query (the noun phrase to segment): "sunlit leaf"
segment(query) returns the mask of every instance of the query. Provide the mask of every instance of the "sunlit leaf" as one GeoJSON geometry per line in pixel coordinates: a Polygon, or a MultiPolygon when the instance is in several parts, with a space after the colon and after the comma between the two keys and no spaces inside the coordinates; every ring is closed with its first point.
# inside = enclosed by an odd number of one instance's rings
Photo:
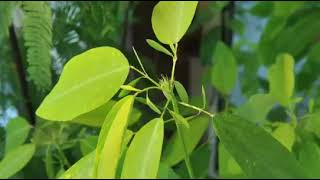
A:
{"type": "Polygon", "coordinates": [[[146,179],[146,178],[153,179],[157,177],[159,165],[162,148],[164,133],[164,123],[162,119],[158,118],[152,120],[145,125],[138,131],[130,145],[126,154],[126,158],[125,159],[121,177],[126,179],[130,178],[137,179],[135,178],[146,179]]]}
{"type": "Polygon", "coordinates": [[[166,44],[171,44],[178,43],[188,29],[193,19],[196,9],[198,2],[196,1],[160,1],[154,8],[152,13],[152,17],[151,21],[153,30],[157,38],[161,43],[166,44]]]}
{"type": "MultiPolygon", "coordinates": [[[[114,178],[116,174],[116,169],[120,158],[122,145],[125,132],[127,127],[128,119],[131,110],[133,105],[134,96],[127,96],[127,97],[117,112],[107,133],[105,137],[105,140],[102,145],[101,154],[98,155],[97,178],[114,178]]],[[[98,146],[99,149],[99,143],[98,146]]]]}
{"type": "Polygon", "coordinates": [[[127,77],[129,70],[129,65],[125,56],[117,49],[110,47],[100,47],[91,49],[73,57],[65,66],[58,82],[52,90],[46,97],[35,113],[42,118],[49,120],[64,121],[72,120],[74,118],[97,108],[109,101],[120,88],[120,87],[124,82],[127,77]]]}
{"type": "Polygon", "coordinates": [[[276,129],[272,132],[272,136],[274,137],[284,146],[290,151],[292,150],[292,147],[294,143],[296,138],[295,135],[295,130],[293,126],[291,124],[287,123],[277,123],[277,125],[276,129]]]}

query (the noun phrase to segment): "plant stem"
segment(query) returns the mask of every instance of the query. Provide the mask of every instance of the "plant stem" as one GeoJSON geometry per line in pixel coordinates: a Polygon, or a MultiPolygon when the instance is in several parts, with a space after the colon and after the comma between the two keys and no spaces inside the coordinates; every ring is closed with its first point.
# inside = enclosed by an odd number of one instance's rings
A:
{"type": "Polygon", "coordinates": [[[130,66],[130,68],[134,70],[143,76],[157,86],[160,87],[160,85],[146,74],[142,72],[133,66],[130,66]]]}
{"type": "Polygon", "coordinates": [[[170,102],[170,100],[167,100],[167,101],[163,109],[163,111],[160,117],[163,118],[163,117],[168,106],[170,102]]]}
{"type": "Polygon", "coordinates": [[[212,118],[213,116],[214,118],[214,114],[213,114],[202,109],[198,107],[182,102],[179,102],[179,104],[183,105],[190,108],[197,110],[200,112],[202,112],[206,114],[212,118]]]}
{"type": "MultiPolygon", "coordinates": [[[[176,120],[175,122],[177,129],[177,131],[181,140],[183,146],[184,152],[184,156],[185,156],[184,158],[187,168],[189,175],[191,179],[194,179],[194,175],[190,160],[187,149],[184,138],[183,133],[180,128],[180,127],[176,120]]],[[[179,113],[179,110],[175,99],[173,95],[172,97],[172,101],[171,101],[175,112],[179,113]]]]}

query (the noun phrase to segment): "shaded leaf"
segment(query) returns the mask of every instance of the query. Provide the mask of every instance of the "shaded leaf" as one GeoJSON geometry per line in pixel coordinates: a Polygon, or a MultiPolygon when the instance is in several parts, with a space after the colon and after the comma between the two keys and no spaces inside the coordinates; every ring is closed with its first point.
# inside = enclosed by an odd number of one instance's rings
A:
{"type": "Polygon", "coordinates": [[[11,119],[8,123],[5,129],[6,131],[6,136],[5,153],[6,153],[17,147],[21,145],[25,142],[27,138],[31,127],[27,121],[24,118],[20,117],[16,117],[18,118],[11,119]]]}
{"type": "Polygon", "coordinates": [[[172,53],[160,44],[157,42],[153,40],[149,39],[145,40],[147,41],[148,45],[155,49],[156,50],[168,55],[173,57],[172,53]]]}
{"type": "Polygon", "coordinates": [[[182,102],[187,103],[189,102],[189,99],[188,94],[186,90],[182,84],[178,81],[174,81],[175,89],[176,89],[180,99],[181,99],[182,102]]]}

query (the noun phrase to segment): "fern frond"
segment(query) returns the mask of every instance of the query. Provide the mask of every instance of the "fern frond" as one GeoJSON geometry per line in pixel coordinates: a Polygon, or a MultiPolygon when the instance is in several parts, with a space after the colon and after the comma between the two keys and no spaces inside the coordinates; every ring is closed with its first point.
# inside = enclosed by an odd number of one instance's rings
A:
{"type": "Polygon", "coordinates": [[[42,91],[46,91],[50,89],[52,84],[51,76],[51,56],[50,52],[52,47],[52,16],[50,7],[47,2],[41,1],[26,1],[22,3],[22,8],[24,12],[24,16],[23,27],[22,29],[25,46],[27,49],[28,74],[28,78],[35,84],[38,90],[42,91]]]}

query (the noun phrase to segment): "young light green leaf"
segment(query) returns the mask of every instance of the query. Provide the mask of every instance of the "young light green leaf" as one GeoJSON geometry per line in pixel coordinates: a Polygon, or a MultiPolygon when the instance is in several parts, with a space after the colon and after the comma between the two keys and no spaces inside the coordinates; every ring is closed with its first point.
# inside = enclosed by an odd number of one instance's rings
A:
{"type": "Polygon", "coordinates": [[[293,126],[291,124],[287,123],[277,123],[277,125],[276,129],[272,132],[272,136],[274,137],[284,146],[290,151],[292,150],[292,147],[294,143],[296,138],[295,135],[295,130],[293,126]]]}
{"type": "Polygon", "coordinates": [[[134,96],[129,96],[123,103],[123,104],[119,109],[115,116],[109,129],[102,147],[100,157],[98,162],[97,171],[97,178],[114,178],[116,174],[116,169],[120,158],[122,145],[124,136],[127,126],[129,115],[133,105],[134,100],[134,96]]]}
{"type": "Polygon", "coordinates": [[[94,150],[96,149],[96,147],[98,140],[98,136],[89,136],[85,138],[80,140],[80,149],[83,156],[87,155],[88,154],[94,150]]]}
{"type": "Polygon", "coordinates": [[[155,34],[157,38],[161,43],[166,44],[171,44],[178,43],[188,29],[193,19],[196,9],[198,2],[196,1],[160,1],[154,8],[152,14],[152,27],[155,34]]]}
{"type": "Polygon", "coordinates": [[[214,64],[212,68],[211,82],[214,87],[223,94],[226,95],[230,94],[234,87],[235,87],[237,78],[237,65],[236,61],[232,52],[223,42],[219,41],[216,46],[216,49],[215,49],[213,58],[214,64]]]}
{"type": "Polygon", "coordinates": [[[190,128],[190,126],[188,122],[184,117],[179,114],[178,114],[173,111],[169,110],[169,111],[171,115],[178,123],[179,124],[183,124],[186,128],[190,128]]]}
{"type": "Polygon", "coordinates": [[[9,178],[21,170],[31,159],[32,158],[35,151],[35,145],[33,144],[24,144],[26,145],[22,145],[15,148],[6,153],[5,157],[1,160],[0,165],[0,179],[5,179],[9,178]]]}
{"type": "Polygon", "coordinates": [[[126,96],[117,102],[112,108],[107,115],[103,124],[99,135],[98,142],[96,150],[97,151],[95,159],[94,168],[94,177],[96,177],[98,169],[98,166],[100,162],[102,154],[102,150],[104,146],[106,138],[109,132],[111,126],[119,110],[128,99],[129,99],[133,96],[126,96]]]}
{"type": "Polygon", "coordinates": [[[125,158],[124,165],[122,171],[121,178],[128,179],[128,178],[133,179],[138,179],[136,178],[145,179],[155,179],[157,176],[160,160],[162,148],[164,133],[164,124],[163,119],[157,118],[152,120],[145,125],[138,131],[129,147],[125,158]]]}
{"type": "MultiPolygon", "coordinates": [[[[194,149],[199,142],[204,133],[208,126],[209,120],[208,116],[203,115],[201,115],[194,118],[189,122],[190,128],[186,128],[185,126],[181,126],[181,130],[183,135],[186,142],[187,152],[190,154],[194,149]]],[[[183,146],[180,138],[177,132],[175,132],[169,141],[163,152],[162,161],[163,162],[170,166],[174,166],[175,165],[184,159],[183,148],[183,146]]]]}
{"type": "Polygon", "coordinates": [[[153,40],[149,39],[145,40],[147,41],[148,45],[155,49],[156,50],[168,55],[172,57],[173,57],[172,53],[160,44],[157,42],[153,40]]]}
{"type": "Polygon", "coordinates": [[[11,119],[7,125],[5,129],[6,131],[5,149],[5,153],[9,152],[10,150],[14,149],[19,146],[23,144],[28,136],[31,127],[29,124],[25,119],[21,117],[16,117],[18,118],[11,119]]]}
{"type": "Polygon", "coordinates": [[[276,103],[276,101],[274,97],[272,95],[268,94],[256,94],[252,96],[251,96],[249,100],[245,104],[241,105],[238,109],[237,108],[235,114],[239,115],[240,117],[244,118],[253,122],[261,122],[265,120],[268,113],[276,103]]]}
{"type": "Polygon", "coordinates": [[[294,89],[294,60],[292,56],[288,54],[284,53],[277,56],[276,61],[276,63],[271,66],[268,73],[268,77],[270,86],[270,91],[271,95],[273,95],[282,106],[287,106],[289,105],[291,101],[290,102],[294,89]]]}
{"type": "Polygon", "coordinates": [[[101,127],[106,117],[106,116],[116,102],[116,101],[111,99],[105,104],[92,111],[89,112],[81,115],[77,117],[69,122],[82,124],[94,127],[101,127]]]}
{"type": "Polygon", "coordinates": [[[108,102],[120,88],[120,87],[124,82],[127,77],[129,70],[129,65],[125,56],[117,49],[110,47],[99,47],[91,49],[72,58],[65,66],[58,82],[50,93],[46,97],[37,110],[36,113],[39,117],[49,120],[62,121],[66,121],[71,120],[80,115],[93,110],[108,102]]]}
{"type": "MultiPolygon", "coordinates": [[[[135,79],[128,83],[128,85],[132,86],[132,87],[136,85],[142,78],[145,78],[143,77],[139,77],[135,79]]],[[[130,92],[130,91],[122,89],[119,94],[118,97],[121,98],[129,94],[130,92]]]]}
{"type": "Polygon", "coordinates": [[[178,94],[182,102],[187,103],[189,102],[189,99],[188,94],[186,90],[183,85],[179,82],[178,81],[174,81],[174,84],[178,94]]]}
{"type": "Polygon", "coordinates": [[[238,116],[230,114],[220,114],[213,118],[214,127],[215,131],[223,145],[236,161],[249,178],[308,178],[309,174],[303,170],[300,164],[290,152],[278,141],[262,128],[251,122],[238,116]]]}
{"type": "Polygon", "coordinates": [[[60,176],[59,177],[58,179],[93,179],[94,177],[93,171],[95,154],[96,154],[96,150],[95,150],[83,157],[73,165],[60,176]]]}
{"type": "Polygon", "coordinates": [[[155,104],[149,99],[148,94],[147,92],[146,97],[146,102],[149,107],[155,112],[159,114],[161,114],[161,112],[155,104]]]}
{"type": "Polygon", "coordinates": [[[140,92],[141,90],[131,86],[132,85],[121,85],[121,89],[125,90],[130,91],[140,92]]]}

